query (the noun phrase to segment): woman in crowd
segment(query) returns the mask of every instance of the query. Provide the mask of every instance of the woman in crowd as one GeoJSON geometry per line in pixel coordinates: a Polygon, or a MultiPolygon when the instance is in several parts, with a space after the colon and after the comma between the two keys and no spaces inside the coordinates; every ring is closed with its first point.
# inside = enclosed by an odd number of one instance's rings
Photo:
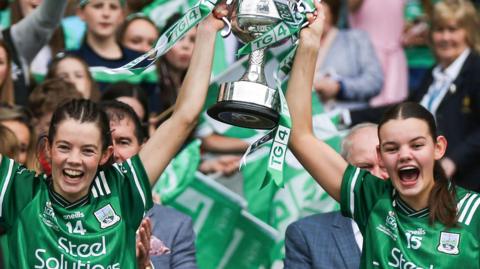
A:
{"type": "MultiPolygon", "coordinates": [[[[385,114],[378,127],[379,144],[378,151],[380,163],[386,168],[390,180],[383,181],[364,170],[349,165],[335,150],[314,136],[311,119],[311,90],[315,64],[313,60],[318,52],[319,40],[322,30],[322,20],[320,15],[316,19],[310,18],[311,24],[310,28],[302,30],[299,44],[287,92],[287,100],[292,118],[292,128],[290,140],[290,147],[297,158],[318,183],[334,198],[340,202],[343,215],[354,219],[364,237],[361,264],[361,268],[385,268],[390,267],[401,268],[408,264],[416,268],[452,268],[461,264],[470,268],[480,268],[478,246],[480,242],[479,237],[480,220],[477,215],[480,198],[477,194],[456,186],[445,176],[439,162],[445,153],[448,144],[444,136],[437,135],[434,116],[417,103],[403,103],[395,106],[385,114]]],[[[317,2],[317,9],[321,8],[317,2]]]]}
{"type": "Polygon", "coordinates": [[[14,104],[14,90],[12,78],[11,73],[11,58],[9,52],[5,43],[3,40],[0,40],[0,102],[5,103],[12,105],[14,104]]]}
{"type": "MultiPolygon", "coordinates": [[[[178,92],[183,81],[188,67],[190,63],[194,46],[196,42],[197,28],[193,28],[181,39],[164,55],[158,60],[156,65],[158,77],[158,81],[160,93],[160,112],[162,112],[171,109],[178,95],[178,92]]],[[[174,14],[167,22],[164,29],[168,29],[170,27],[181,18],[181,14],[174,14]]]]}
{"type": "Polygon", "coordinates": [[[19,146],[19,150],[18,157],[14,159],[28,168],[34,170],[38,170],[38,163],[36,160],[36,145],[37,137],[32,126],[30,113],[23,107],[17,106],[2,105],[0,108],[0,125],[4,126],[13,131],[17,138],[19,146]]]}
{"type": "Polygon", "coordinates": [[[159,34],[158,30],[153,22],[149,18],[144,15],[139,13],[129,15],[118,31],[118,39],[121,44],[126,47],[132,50],[144,53],[148,52],[155,44],[158,38],[159,34]]]}
{"type": "Polygon", "coordinates": [[[85,99],[89,99],[97,102],[100,98],[100,93],[97,87],[96,83],[93,79],[91,74],[89,71],[87,63],[81,58],[75,55],[62,52],[56,55],[56,56],[50,64],[48,70],[46,77],[46,79],[60,78],[70,82],[74,84],[76,88],[82,95],[85,99]]]}
{"type": "Polygon", "coordinates": [[[341,2],[336,0],[324,0],[322,3],[326,15],[325,28],[321,41],[321,47],[317,61],[317,67],[314,84],[315,89],[325,104],[325,108],[332,109],[335,107],[344,107],[351,108],[368,106],[368,100],[379,93],[383,85],[383,74],[381,66],[369,37],[365,32],[358,30],[348,30],[338,29],[335,25],[337,24],[341,7],[341,2]]]}
{"type": "Polygon", "coordinates": [[[442,0],[414,0],[406,2],[405,6],[405,29],[401,40],[407,58],[408,70],[408,87],[410,91],[416,90],[419,87],[422,80],[426,73],[435,63],[433,52],[430,47],[428,38],[431,19],[433,12],[433,4],[442,0]]]}
{"type": "MultiPolygon", "coordinates": [[[[431,29],[429,36],[437,62],[436,66],[428,72],[420,87],[409,96],[410,101],[418,102],[430,111],[435,117],[439,132],[446,137],[450,145],[442,162],[447,176],[452,177],[460,186],[476,191],[480,190],[480,167],[476,161],[480,156],[480,123],[478,115],[480,114],[480,76],[480,58],[478,54],[480,41],[478,30],[480,26],[477,13],[472,3],[465,0],[444,0],[434,6],[431,29]]],[[[372,121],[376,122],[387,107],[382,107],[377,109],[351,112],[351,119],[353,124],[365,121],[372,121]]]]}
{"type": "Polygon", "coordinates": [[[216,34],[223,26],[223,22],[217,17],[226,15],[226,8],[221,8],[199,25],[200,39],[192,58],[192,62],[176,104],[174,113],[154,134],[136,156],[119,165],[107,165],[112,152],[107,115],[94,102],[87,100],[73,100],[59,107],[54,113],[49,130],[47,146],[52,166],[52,177],[47,177],[23,170],[13,161],[5,157],[1,157],[0,172],[0,188],[8,191],[1,197],[0,226],[6,229],[10,252],[9,262],[10,268],[24,268],[60,266],[68,267],[93,266],[107,268],[135,268],[135,232],[144,214],[152,205],[150,186],[154,184],[193,128],[204,103],[209,83],[216,34]]]}

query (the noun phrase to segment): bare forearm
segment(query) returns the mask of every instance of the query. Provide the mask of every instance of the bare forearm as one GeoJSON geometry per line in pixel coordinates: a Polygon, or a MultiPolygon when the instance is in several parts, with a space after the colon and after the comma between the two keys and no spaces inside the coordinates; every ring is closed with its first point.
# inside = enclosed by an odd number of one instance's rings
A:
{"type": "Polygon", "coordinates": [[[209,84],[214,48],[216,34],[216,30],[210,27],[199,25],[197,32],[197,36],[196,43],[190,65],[178,96],[172,116],[157,129],[141,150],[139,154],[149,178],[151,184],[153,185],[173,157],[182,145],[189,134],[195,126],[197,118],[203,107],[209,84]]]}
{"type": "Polygon", "coordinates": [[[236,138],[227,137],[215,134],[212,134],[202,139],[202,148],[210,152],[221,153],[243,153],[248,147],[248,143],[240,139],[236,138]]]}
{"type": "MultiPolygon", "coordinates": [[[[340,195],[341,179],[347,164],[338,153],[322,141],[319,140],[314,136],[312,128],[312,93],[311,91],[314,77],[315,67],[319,47],[321,31],[321,18],[316,18],[314,22],[306,29],[302,29],[299,46],[296,53],[286,96],[292,120],[292,130],[289,144],[292,151],[297,158],[318,183],[335,199],[339,201],[340,195]]],[[[318,3],[317,8],[321,10],[318,3]]]]}
{"type": "Polygon", "coordinates": [[[216,35],[215,31],[206,27],[199,26],[196,37],[196,43],[190,65],[196,68],[189,68],[186,75],[179,93],[175,106],[174,115],[185,114],[183,115],[187,118],[191,117],[190,121],[195,122],[203,107],[204,100],[205,100],[210,79],[212,66],[212,62],[214,51],[214,46],[216,35]]]}
{"type": "Polygon", "coordinates": [[[315,68],[315,62],[310,59],[317,59],[318,49],[319,48],[312,45],[304,44],[301,40],[297,50],[292,68],[291,75],[288,84],[288,89],[286,96],[292,120],[292,138],[298,134],[308,133],[313,135],[312,124],[312,110],[311,106],[305,104],[311,104],[311,100],[312,96],[311,92],[315,68]]]}

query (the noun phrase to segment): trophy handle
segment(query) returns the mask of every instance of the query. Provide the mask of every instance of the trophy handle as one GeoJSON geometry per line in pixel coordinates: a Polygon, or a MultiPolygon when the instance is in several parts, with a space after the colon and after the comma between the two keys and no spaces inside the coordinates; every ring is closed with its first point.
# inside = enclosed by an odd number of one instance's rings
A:
{"type": "Polygon", "coordinates": [[[231,22],[225,17],[220,18],[222,19],[225,24],[226,24],[227,28],[222,29],[221,34],[222,37],[224,38],[228,37],[231,33],[232,31],[232,27],[231,22]]]}

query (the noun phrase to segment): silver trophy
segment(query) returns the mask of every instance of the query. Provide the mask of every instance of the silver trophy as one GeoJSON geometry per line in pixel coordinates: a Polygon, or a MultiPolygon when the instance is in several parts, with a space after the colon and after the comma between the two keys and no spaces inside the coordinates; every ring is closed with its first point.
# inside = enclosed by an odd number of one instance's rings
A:
{"type": "MultiPolygon", "coordinates": [[[[216,104],[207,111],[208,115],[215,119],[225,123],[241,127],[257,129],[272,129],[277,125],[279,118],[279,100],[275,89],[268,86],[266,80],[264,72],[265,60],[265,49],[254,50],[249,56],[247,71],[238,81],[223,83],[220,88],[216,104]]],[[[264,33],[268,31],[281,20],[275,4],[273,0],[233,0],[229,17],[231,25],[229,25],[235,36],[241,41],[246,43],[256,39],[264,33]]]]}

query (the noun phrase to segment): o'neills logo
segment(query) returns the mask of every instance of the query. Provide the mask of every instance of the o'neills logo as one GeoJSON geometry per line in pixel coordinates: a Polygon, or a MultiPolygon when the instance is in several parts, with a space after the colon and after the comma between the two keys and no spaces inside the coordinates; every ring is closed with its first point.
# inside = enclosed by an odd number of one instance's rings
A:
{"type": "MultiPolygon", "coordinates": [[[[97,257],[102,256],[107,254],[106,249],[106,243],[105,236],[102,236],[100,241],[92,244],[77,244],[63,237],[58,238],[58,248],[62,250],[65,254],[62,253],[60,256],[53,256],[45,249],[37,249],[35,252],[36,262],[34,268],[59,269],[81,269],[79,268],[88,269],[120,269],[120,264],[116,263],[111,265],[104,265],[94,264],[89,261],[82,261],[81,258],[97,257]]],[[[55,251],[54,255],[59,252],[55,251]]]]}
{"type": "Polygon", "coordinates": [[[80,218],[84,218],[84,213],[79,211],[77,211],[71,214],[64,215],[63,218],[66,220],[71,220],[80,218]]]}

